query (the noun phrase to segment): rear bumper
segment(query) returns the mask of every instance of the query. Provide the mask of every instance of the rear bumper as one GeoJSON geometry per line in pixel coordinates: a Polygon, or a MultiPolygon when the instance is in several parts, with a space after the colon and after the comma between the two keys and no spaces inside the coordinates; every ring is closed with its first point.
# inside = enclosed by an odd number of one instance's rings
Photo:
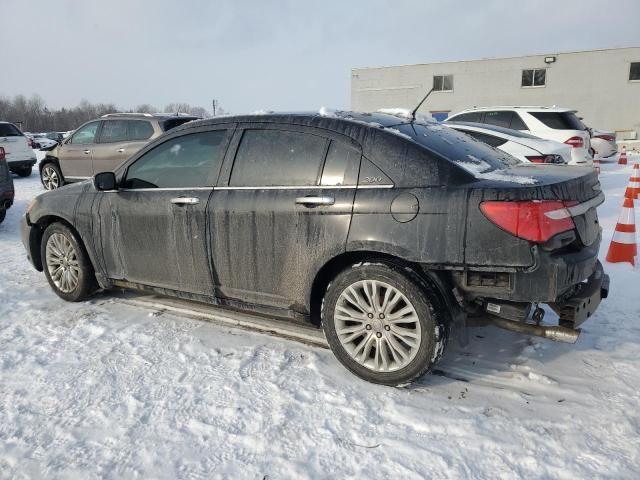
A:
{"type": "Polygon", "coordinates": [[[554,253],[545,251],[537,247],[533,249],[534,265],[527,270],[512,272],[489,272],[485,271],[480,273],[482,280],[478,281],[476,272],[470,271],[455,277],[456,285],[469,296],[525,303],[560,303],[572,295],[583,281],[592,277],[600,264],[597,258],[600,242],[600,237],[591,246],[582,248],[579,252],[554,253]],[[495,283],[491,277],[495,275],[495,283]]]}
{"type": "Polygon", "coordinates": [[[549,305],[559,316],[559,325],[568,328],[576,328],[590,317],[595,311],[603,299],[607,298],[609,290],[609,276],[605,274],[602,264],[598,260],[594,273],[589,277],[587,281],[579,284],[574,294],[560,303],[550,303],[549,305]]]}
{"type": "Polygon", "coordinates": [[[9,161],[8,160],[8,165],[11,170],[32,167],[36,164],[37,160],[32,158],[32,159],[9,161]]]}

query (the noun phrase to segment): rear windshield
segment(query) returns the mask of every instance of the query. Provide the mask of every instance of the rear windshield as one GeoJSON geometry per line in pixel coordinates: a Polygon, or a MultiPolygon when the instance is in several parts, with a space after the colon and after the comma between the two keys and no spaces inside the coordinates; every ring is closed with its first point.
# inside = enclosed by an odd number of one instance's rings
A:
{"type": "Polygon", "coordinates": [[[22,132],[16,127],[14,125],[6,123],[0,123],[0,137],[8,137],[23,136],[22,132]]]}
{"type": "Polygon", "coordinates": [[[586,127],[574,113],[570,112],[528,112],[533,116],[544,124],[549,128],[561,130],[586,130],[586,127]]]}
{"type": "Polygon", "coordinates": [[[190,121],[198,119],[195,117],[181,117],[179,118],[173,118],[166,120],[161,124],[164,132],[170,130],[190,121]]]}
{"type": "Polygon", "coordinates": [[[518,159],[500,150],[494,148],[475,138],[446,126],[435,123],[431,124],[413,122],[384,129],[390,131],[394,130],[412,138],[415,142],[432,151],[464,167],[468,164],[482,164],[486,171],[501,170],[522,163],[518,159]]]}
{"type": "Polygon", "coordinates": [[[487,130],[492,131],[519,138],[523,138],[534,139],[539,140],[540,138],[530,134],[525,133],[520,131],[502,127],[486,124],[471,122],[461,122],[455,121],[449,121],[445,124],[459,124],[462,126],[468,126],[480,128],[487,130]]]}

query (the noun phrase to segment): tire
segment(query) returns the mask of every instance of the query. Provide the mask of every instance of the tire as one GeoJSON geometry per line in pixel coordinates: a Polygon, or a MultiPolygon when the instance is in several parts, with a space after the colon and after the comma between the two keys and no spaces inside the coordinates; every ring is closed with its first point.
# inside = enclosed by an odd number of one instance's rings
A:
{"type": "Polygon", "coordinates": [[[51,287],[57,295],[67,301],[76,302],[88,299],[98,289],[94,271],[85,249],[74,233],[66,226],[60,223],[53,223],[47,227],[43,235],[40,247],[44,273],[51,287]]]}
{"type": "Polygon", "coordinates": [[[443,354],[449,334],[449,316],[437,291],[414,271],[393,263],[358,263],[341,272],[329,285],[323,300],[321,313],[323,329],[331,349],[337,358],[346,368],[359,377],[373,383],[395,386],[408,384],[425,374],[436,364],[443,354]],[[372,301],[374,288],[377,293],[377,301],[372,301]],[[355,297],[360,300],[360,306],[354,301],[355,297]],[[346,312],[354,313],[353,317],[346,312]]]}
{"type": "Polygon", "coordinates": [[[56,164],[52,162],[48,162],[42,167],[40,176],[43,187],[47,190],[53,190],[59,188],[64,185],[63,177],[60,170],[56,164]]]}
{"type": "Polygon", "coordinates": [[[0,208],[0,222],[1,224],[4,220],[6,216],[6,211],[7,211],[5,206],[3,205],[1,205],[0,208]]]}
{"type": "Polygon", "coordinates": [[[19,168],[21,169],[16,169],[15,173],[19,176],[22,177],[27,177],[31,176],[32,172],[32,168],[30,165],[29,167],[19,168]]]}

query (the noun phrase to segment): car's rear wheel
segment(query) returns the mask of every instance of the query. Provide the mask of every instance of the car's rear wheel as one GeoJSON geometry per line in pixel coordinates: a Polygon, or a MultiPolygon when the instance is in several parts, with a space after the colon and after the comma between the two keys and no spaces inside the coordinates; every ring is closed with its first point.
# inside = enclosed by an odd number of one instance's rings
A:
{"type": "Polygon", "coordinates": [[[442,355],[448,336],[447,317],[437,292],[412,271],[392,263],[361,263],[344,270],[329,284],[322,306],[322,318],[325,335],[332,350],[340,362],[353,373],[367,381],[388,385],[397,385],[409,383],[428,372],[442,355]]]}
{"type": "Polygon", "coordinates": [[[48,163],[42,168],[41,175],[41,181],[43,185],[46,190],[51,190],[56,189],[62,186],[62,176],[60,171],[58,167],[53,163],[48,163]]]}
{"type": "Polygon", "coordinates": [[[60,223],[52,223],[44,232],[41,245],[41,258],[43,259],[45,275],[51,287],[57,295],[68,301],[81,301],[87,299],[94,293],[97,287],[94,271],[84,247],[68,227],[60,223]]]}
{"type": "Polygon", "coordinates": [[[29,177],[32,173],[32,168],[30,165],[29,167],[25,167],[16,169],[15,172],[18,176],[23,177],[29,177]]]}

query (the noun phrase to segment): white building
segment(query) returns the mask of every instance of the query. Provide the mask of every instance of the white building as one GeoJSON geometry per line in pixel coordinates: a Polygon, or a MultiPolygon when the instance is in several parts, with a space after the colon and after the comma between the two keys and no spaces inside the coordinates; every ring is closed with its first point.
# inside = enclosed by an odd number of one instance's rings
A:
{"type": "Polygon", "coordinates": [[[559,53],[518,57],[369,68],[353,68],[352,73],[351,95],[352,109],[358,111],[374,111],[381,108],[413,108],[432,86],[436,88],[419,111],[429,113],[439,120],[466,108],[503,105],[518,106],[556,106],[576,109],[587,125],[600,130],[615,131],[619,140],[635,140],[640,138],[640,46],[577,52],[559,53]]]}

